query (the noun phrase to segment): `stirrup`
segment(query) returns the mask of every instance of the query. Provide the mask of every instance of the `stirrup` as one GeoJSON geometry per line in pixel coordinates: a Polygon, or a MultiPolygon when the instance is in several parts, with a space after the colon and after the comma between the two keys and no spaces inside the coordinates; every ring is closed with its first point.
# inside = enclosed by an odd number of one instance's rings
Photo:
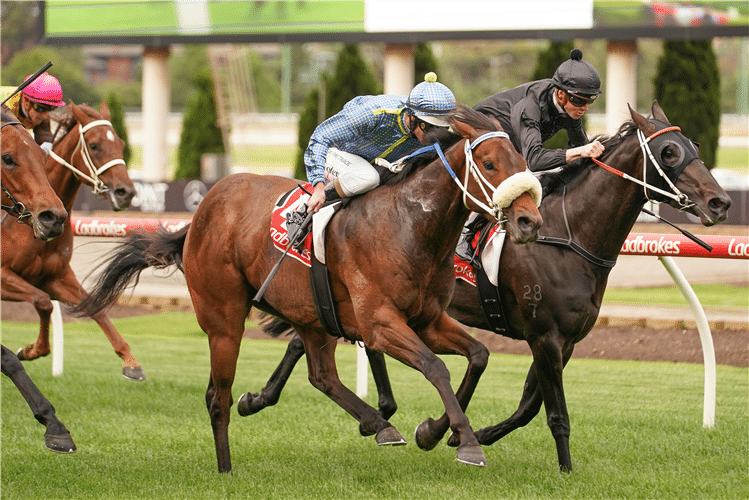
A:
{"type": "Polygon", "coordinates": [[[303,204],[300,210],[288,213],[286,216],[286,223],[287,233],[290,239],[290,243],[300,254],[302,251],[303,244],[310,231],[310,223],[313,218],[307,218],[307,205],[303,204]]]}

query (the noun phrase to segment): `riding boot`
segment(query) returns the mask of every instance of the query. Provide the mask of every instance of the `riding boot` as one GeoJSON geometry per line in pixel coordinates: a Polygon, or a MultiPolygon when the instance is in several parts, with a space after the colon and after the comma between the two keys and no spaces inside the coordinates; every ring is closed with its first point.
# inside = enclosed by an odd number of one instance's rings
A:
{"type": "Polygon", "coordinates": [[[336,181],[334,180],[325,185],[324,189],[325,197],[325,203],[336,200],[341,199],[342,197],[336,185],[336,181]]]}

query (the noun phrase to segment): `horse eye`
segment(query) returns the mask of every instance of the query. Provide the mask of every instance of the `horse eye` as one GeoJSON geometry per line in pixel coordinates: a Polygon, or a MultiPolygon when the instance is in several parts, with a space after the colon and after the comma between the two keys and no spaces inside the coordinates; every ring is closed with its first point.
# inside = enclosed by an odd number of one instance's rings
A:
{"type": "Polygon", "coordinates": [[[12,156],[7,153],[2,155],[2,161],[3,165],[10,166],[14,165],[14,162],[12,156]]]}
{"type": "Polygon", "coordinates": [[[663,149],[661,153],[661,161],[667,166],[671,166],[675,163],[679,156],[678,152],[673,146],[668,146],[663,149]]]}
{"type": "Polygon", "coordinates": [[[89,146],[90,149],[95,151],[99,149],[98,145],[96,143],[93,143],[89,144],[89,146]]]}
{"type": "Polygon", "coordinates": [[[491,171],[495,168],[492,162],[493,161],[487,160],[483,162],[483,166],[486,171],[491,171]]]}

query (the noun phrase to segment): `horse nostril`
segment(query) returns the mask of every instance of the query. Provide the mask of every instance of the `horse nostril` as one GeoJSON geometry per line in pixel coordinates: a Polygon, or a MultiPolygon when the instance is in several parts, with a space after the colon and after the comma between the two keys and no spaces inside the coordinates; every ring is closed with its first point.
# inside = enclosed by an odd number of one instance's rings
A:
{"type": "Polygon", "coordinates": [[[724,200],[719,197],[714,197],[709,200],[708,205],[711,210],[716,213],[723,212],[727,211],[731,204],[731,198],[724,200]]]}
{"type": "Polygon", "coordinates": [[[117,188],[115,191],[115,197],[119,200],[121,200],[126,202],[131,201],[135,194],[135,190],[131,188],[124,187],[122,188],[117,188]]]}

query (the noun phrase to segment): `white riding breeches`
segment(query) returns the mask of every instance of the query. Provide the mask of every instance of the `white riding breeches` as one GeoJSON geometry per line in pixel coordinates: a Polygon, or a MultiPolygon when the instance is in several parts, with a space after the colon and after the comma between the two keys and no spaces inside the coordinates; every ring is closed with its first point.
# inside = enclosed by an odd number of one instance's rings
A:
{"type": "Polygon", "coordinates": [[[362,157],[333,148],[329,148],[326,158],[326,162],[324,171],[326,180],[332,181],[337,178],[346,197],[364,193],[374,188],[379,185],[380,181],[379,173],[367,160],[362,157]]]}

